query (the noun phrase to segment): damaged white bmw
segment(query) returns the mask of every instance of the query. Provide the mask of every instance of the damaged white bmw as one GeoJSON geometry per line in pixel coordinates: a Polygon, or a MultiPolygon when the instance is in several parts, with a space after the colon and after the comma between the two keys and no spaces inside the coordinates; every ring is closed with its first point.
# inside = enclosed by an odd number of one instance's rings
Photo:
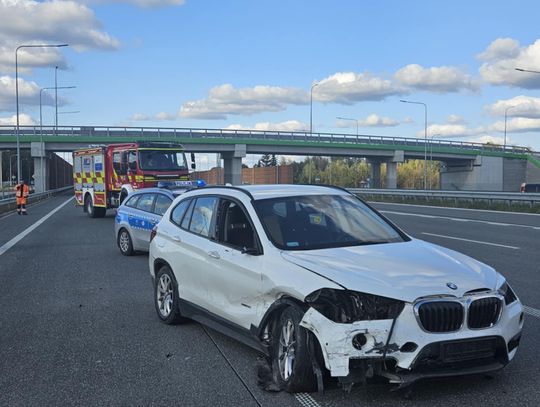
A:
{"type": "Polygon", "coordinates": [[[210,187],[187,192],[176,199],[152,233],[149,264],[154,284],[155,309],[161,321],[171,324],[193,319],[233,337],[263,352],[270,362],[272,379],[279,388],[290,392],[322,390],[324,376],[337,377],[345,388],[374,376],[381,376],[402,387],[420,379],[490,372],[503,368],[517,353],[524,320],[522,304],[504,278],[492,268],[460,253],[410,237],[363,201],[343,189],[321,186],[277,185],[236,187],[210,187]]]}

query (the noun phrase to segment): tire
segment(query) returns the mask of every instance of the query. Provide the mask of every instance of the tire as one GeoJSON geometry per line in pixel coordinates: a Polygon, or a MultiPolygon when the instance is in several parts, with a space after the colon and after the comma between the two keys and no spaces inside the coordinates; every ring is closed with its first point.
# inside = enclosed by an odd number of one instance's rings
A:
{"type": "Polygon", "coordinates": [[[271,356],[272,360],[272,367],[275,379],[281,389],[291,393],[316,391],[317,387],[316,377],[313,370],[308,340],[313,340],[309,336],[309,332],[299,325],[304,313],[296,306],[289,306],[281,314],[275,324],[273,335],[272,352],[271,356]]]}
{"type": "Polygon", "coordinates": [[[99,207],[95,207],[94,208],[93,201],[90,195],[86,195],[85,202],[85,207],[87,214],[90,218],[101,218],[105,216],[106,212],[106,208],[99,207]]]}
{"type": "Polygon", "coordinates": [[[180,313],[177,283],[173,273],[169,266],[161,267],[156,276],[154,284],[154,299],[155,307],[158,317],[163,323],[171,325],[182,323],[188,321],[180,313]]]}
{"type": "Polygon", "coordinates": [[[122,255],[128,256],[132,256],[134,253],[134,251],[131,237],[129,233],[125,228],[120,229],[117,239],[117,244],[119,248],[122,255]]]}

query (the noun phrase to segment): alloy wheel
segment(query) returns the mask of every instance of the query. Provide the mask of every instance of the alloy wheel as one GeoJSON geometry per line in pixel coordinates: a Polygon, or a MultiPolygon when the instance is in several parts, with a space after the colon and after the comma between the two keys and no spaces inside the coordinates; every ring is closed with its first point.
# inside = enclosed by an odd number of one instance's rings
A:
{"type": "Polygon", "coordinates": [[[167,318],[170,314],[172,310],[173,304],[173,295],[174,293],[173,288],[173,284],[171,278],[167,274],[163,274],[158,281],[156,293],[157,297],[158,308],[160,313],[162,317],[167,318]]]}

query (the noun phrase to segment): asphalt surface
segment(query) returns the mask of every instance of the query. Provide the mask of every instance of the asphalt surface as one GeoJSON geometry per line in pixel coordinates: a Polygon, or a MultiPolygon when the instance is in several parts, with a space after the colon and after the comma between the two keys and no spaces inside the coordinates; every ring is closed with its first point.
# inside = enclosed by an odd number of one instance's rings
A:
{"type": "MultiPolygon", "coordinates": [[[[516,359],[502,371],[488,377],[478,376],[421,382],[412,387],[412,393],[390,391],[392,387],[380,382],[354,387],[350,394],[331,386],[323,395],[295,396],[284,393],[268,393],[258,388],[256,369],[258,354],[240,343],[193,323],[171,327],[159,322],[154,309],[146,255],[124,257],[118,252],[113,234],[113,211],[105,219],[89,219],[70,202],[0,256],[0,406],[39,406],[62,405],[109,406],[139,405],[218,406],[355,406],[373,404],[380,406],[448,406],[476,404],[494,406],[537,406],[540,395],[540,367],[537,349],[540,342],[540,319],[527,314],[523,339],[516,359]]],[[[540,216],[429,208],[384,204],[374,204],[409,234],[468,254],[491,265],[505,275],[524,304],[540,309],[540,216]]],[[[67,194],[32,206],[27,217],[11,214],[0,218],[0,248],[28,227],[69,199],[67,194]]]]}

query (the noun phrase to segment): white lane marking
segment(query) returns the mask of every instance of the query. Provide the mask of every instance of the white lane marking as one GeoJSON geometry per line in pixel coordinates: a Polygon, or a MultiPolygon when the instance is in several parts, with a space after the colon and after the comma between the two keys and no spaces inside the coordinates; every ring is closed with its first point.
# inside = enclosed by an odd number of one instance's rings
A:
{"type": "Polygon", "coordinates": [[[48,214],[46,215],[19,234],[9,241],[0,247],[0,256],[2,255],[26,236],[34,230],[67,204],[74,201],[72,196],[66,201],[57,207],[48,214]]]}
{"type": "Polygon", "coordinates": [[[442,219],[454,221],[459,222],[472,222],[485,224],[497,226],[514,227],[524,228],[536,230],[540,230],[540,226],[535,226],[515,224],[489,221],[472,219],[456,218],[444,216],[437,215],[417,214],[405,212],[389,211],[382,210],[379,212],[386,214],[391,214],[409,216],[425,218],[432,219],[442,219]]]}
{"type": "Polygon", "coordinates": [[[536,213],[506,211],[488,210],[464,208],[449,207],[430,205],[409,204],[397,203],[384,202],[374,201],[367,201],[371,204],[379,205],[380,204],[385,205],[408,206],[422,208],[432,208],[449,210],[462,211],[487,212],[485,213],[504,214],[517,215],[534,216],[539,217],[540,214],[536,213]]]}
{"type": "Polygon", "coordinates": [[[310,394],[306,393],[296,393],[295,396],[296,399],[302,406],[307,407],[320,407],[320,405],[314,400],[310,394]]]}
{"type": "Polygon", "coordinates": [[[523,305],[523,309],[525,313],[531,315],[535,317],[540,318],[540,310],[538,309],[537,309],[523,305]]]}
{"type": "Polygon", "coordinates": [[[455,237],[451,236],[436,234],[423,232],[420,234],[431,236],[449,239],[476,243],[481,244],[494,246],[506,248],[510,249],[519,250],[520,248],[518,247],[499,244],[488,242],[481,241],[455,237]]]}

